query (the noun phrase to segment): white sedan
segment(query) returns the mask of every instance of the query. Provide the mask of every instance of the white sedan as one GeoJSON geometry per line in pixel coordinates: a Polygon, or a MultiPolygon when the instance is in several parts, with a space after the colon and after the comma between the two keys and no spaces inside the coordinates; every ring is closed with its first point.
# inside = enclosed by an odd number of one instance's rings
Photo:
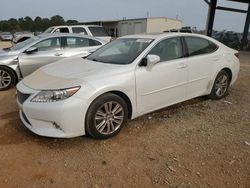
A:
{"type": "Polygon", "coordinates": [[[194,34],[174,33],[167,33],[163,34],[155,34],[135,35],[122,37],[104,46],[86,58],[77,57],[69,58],[41,68],[22,80],[17,86],[17,102],[19,106],[21,119],[25,126],[33,132],[39,135],[51,137],[73,137],[88,134],[98,139],[105,139],[116,135],[122,128],[127,119],[133,119],[144,114],[187,100],[200,96],[208,95],[211,99],[222,99],[227,93],[228,89],[237,79],[239,68],[238,52],[209,37],[194,34]]]}

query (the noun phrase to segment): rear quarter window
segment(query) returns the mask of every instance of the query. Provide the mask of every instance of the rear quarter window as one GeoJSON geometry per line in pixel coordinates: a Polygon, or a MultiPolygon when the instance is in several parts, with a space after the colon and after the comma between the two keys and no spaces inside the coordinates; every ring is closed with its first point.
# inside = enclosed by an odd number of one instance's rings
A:
{"type": "Polygon", "coordinates": [[[217,50],[218,48],[218,46],[212,42],[208,40],[202,38],[196,37],[185,37],[185,39],[187,46],[189,54],[189,56],[192,56],[206,54],[211,53],[217,50]]]}

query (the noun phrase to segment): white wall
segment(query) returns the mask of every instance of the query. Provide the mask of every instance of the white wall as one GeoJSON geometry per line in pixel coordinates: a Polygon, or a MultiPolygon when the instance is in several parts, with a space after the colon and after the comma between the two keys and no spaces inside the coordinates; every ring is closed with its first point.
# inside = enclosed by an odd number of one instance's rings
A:
{"type": "Polygon", "coordinates": [[[182,27],[182,21],[168,18],[148,18],[147,21],[147,28],[146,32],[149,33],[156,33],[165,31],[173,29],[181,29],[182,27]]]}
{"type": "Polygon", "coordinates": [[[146,19],[138,19],[136,20],[124,20],[119,22],[118,26],[118,30],[119,36],[122,36],[134,34],[145,33],[146,31],[146,19]]]}

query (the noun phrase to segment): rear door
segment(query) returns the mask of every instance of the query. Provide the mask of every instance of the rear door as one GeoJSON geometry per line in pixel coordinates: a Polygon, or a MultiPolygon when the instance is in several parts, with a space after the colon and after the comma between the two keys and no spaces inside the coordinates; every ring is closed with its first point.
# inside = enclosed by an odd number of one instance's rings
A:
{"type": "Polygon", "coordinates": [[[61,59],[64,58],[64,54],[62,49],[61,46],[61,38],[59,37],[55,37],[47,39],[46,39],[37,43],[38,44],[32,45],[37,48],[37,51],[35,51],[31,53],[25,53],[20,54],[19,59],[19,64],[21,71],[23,77],[24,77],[33,72],[37,69],[41,67],[50,63],[52,63],[61,59]]]}
{"type": "Polygon", "coordinates": [[[188,98],[192,98],[206,94],[208,90],[211,86],[213,79],[212,79],[216,68],[216,64],[219,63],[219,62],[222,57],[218,55],[215,51],[218,49],[217,45],[206,39],[199,37],[188,36],[183,38],[185,38],[185,40],[189,55],[188,62],[188,79],[187,96],[188,98]]]}

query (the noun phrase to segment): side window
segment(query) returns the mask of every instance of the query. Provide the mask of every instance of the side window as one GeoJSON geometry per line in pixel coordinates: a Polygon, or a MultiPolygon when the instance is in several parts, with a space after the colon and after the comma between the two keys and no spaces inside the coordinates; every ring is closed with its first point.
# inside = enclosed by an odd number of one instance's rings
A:
{"type": "Polygon", "coordinates": [[[66,28],[59,28],[54,31],[54,33],[69,33],[69,29],[65,27],[66,28]]]}
{"type": "Polygon", "coordinates": [[[160,62],[167,61],[175,59],[182,58],[183,57],[182,44],[181,39],[179,38],[169,38],[171,39],[166,39],[158,43],[149,53],[149,54],[158,55],[160,58],[160,62]]]}
{"type": "Polygon", "coordinates": [[[82,27],[72,27],[72,32],[74,33],[78,33],[87,34],[86,30],[82,27]]]}
{"type": "Polygon", "coordinates": [[[67,37],[66,40],[66,47],[71,48],[87,47],[91,45],[90,44],[89,39],[85,38],[75,37],[67,37]]]}
{"type": "Polygon", "coordinates": [[[38,48],[38,51],[45,51],[57,49],[60,49],[61,45],[61,41],[59,37],[55,37],[57,38],[52,38],[44,40],[40,42],[35,45],[34,46],[38,48]]]}
{"type": "Polygon", "coordinates": [[[102,45],[102,43],[98,41],[90,39],[88,39],[89,41],[89,46],[95,46],[102,45]]]}
{"type": "Polygon", "coordinates": [[[199,55],[204,54],[210,53],[216,50],[217,50],[218,46],[213,43],[205,39],[197,37],[185,37],[186,42],[189,54],[191,56],[199,55]]]}

